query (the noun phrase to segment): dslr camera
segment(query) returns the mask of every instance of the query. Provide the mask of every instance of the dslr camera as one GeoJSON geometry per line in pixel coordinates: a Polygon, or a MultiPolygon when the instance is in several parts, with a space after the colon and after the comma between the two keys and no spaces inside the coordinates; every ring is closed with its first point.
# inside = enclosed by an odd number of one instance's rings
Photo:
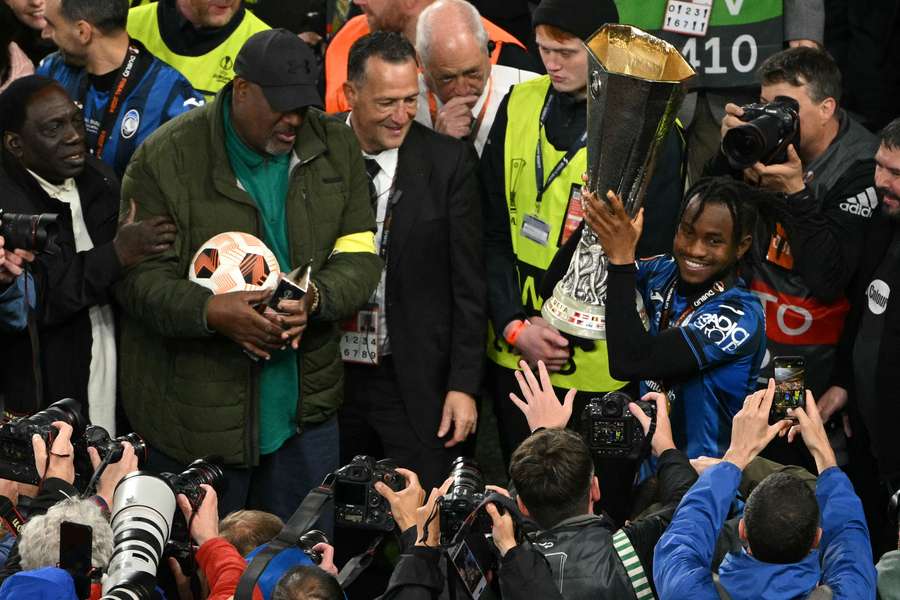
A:
{"type": "Polygon", "coordinates": [[[4,248],[10,250],[20,249],[37,252],[44,252],[54,243],[59,231],[56,214],[17,214],[5,212],[0,208],[0,236],[4,236],[4,248]]]}
{"type": "Polygon", "coordinates": [[[743,106],[743,115],[739,118],[746,123],[727,131],[722,140],[722,150],[733,169],[746,169],[759,161],[767,165],[787,162],[787,146],[792,144],[796,146],[800,138],[799,104],[795,99],[785,96],[777,96],[772,103],[756,103],[743,106]]]}
{"type": "Polygon", "coordinates": [[[73,426],[71,441],[74,449],[74,459],[76,474],[76,486],[81,487],[94,471],[87,453],[87,446],[95,446],[101,459],[107,459],[109,463],[119,461],[123,450],[121,442],[129,442],[142,463],[146,458],[148,449],[140,435],[133,433],[112,439],[104,428],[88,424],[82,414],[80,404],[74,399],[66,398],[52,404],[46,409],[30,416],[15,418],[0,425],[0,478],[28,484],[37,485],[40,481],[35,465],[35,459],[31,440],[33,435],[40,435],[49,451],[58,431],[51,423],[61,421],[73,426]]]}
{"type": "MultiPolygon", "coordinates": [[[[446,494],[439,499],[441,537],[440,541],[442,546],[450,546],[459,531],[474,512],[484,500],[487,494],[483,474],[475,460],[463,457],[457,457],[452,464],[450,476],[452,480],[451,486],[446,494]]],[[[492,522],[488,514],[480,510],[472,523],[472,532],[486,534],[491,532],[492,522]]]]}
{"type": "Polygon", "coordinates": [[[388,501],[374,489],[375,482],[380,481],[395,491],[401,491],[406,485],[404,478],[396,472],[396,466],[389,458],[377,461],[372,457],[362,455],[354,457],[351,463],[333,472],[334,511],[336,524],[347,527],[387,532],[393,531],[395,524],[388,501]]]}
{"type": "Polygon", "coordinates": [[[635,402],[654,422],[656,415],[655,405],[641,400],[634,400],[626,393],[616,391],[608,393],[601,397],[592,398],[585,407],[581,419],[581,434],[594,456],[605,458],[615,458],[633,460],[640,459],[644,448],[645,434],[637,418],[633,416],[628,407],[629,402],[635,402]]]}
{"type": "MultiPolygon", "coordinates": [[[[175,495],[184,494],[187,498],[193,511],[197,511],[205,496],[205,491],[200,484],[207,484],[215,488],[219,492],[223,492],[226,480],[222,468],[211,458],[202,458],[194,461],[180,474],[160,473],[159,478],[169,485],[175,495]]],[[[176,510],[174,516],[171,527],[171,532],[165,550],[165,555],[176,558],[185,574],[192,574],[194,570],[193,552],[188,525],[181,510],[176,510]]]]}

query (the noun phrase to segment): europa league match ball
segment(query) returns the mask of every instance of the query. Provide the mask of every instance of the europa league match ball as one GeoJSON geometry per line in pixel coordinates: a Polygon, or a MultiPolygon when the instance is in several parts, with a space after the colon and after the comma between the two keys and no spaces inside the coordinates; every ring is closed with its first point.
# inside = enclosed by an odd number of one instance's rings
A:
{"type": "Polygon", "coordinates": [[[191,281],[212,290],[215,295],[239,291],[252,291],[277,287],[280,269],[276,258],[270,249],[260,240],[254,236],[243,232],[228,232],[218,234],[203,244],[192,259],[188,276],[191,281]]]}

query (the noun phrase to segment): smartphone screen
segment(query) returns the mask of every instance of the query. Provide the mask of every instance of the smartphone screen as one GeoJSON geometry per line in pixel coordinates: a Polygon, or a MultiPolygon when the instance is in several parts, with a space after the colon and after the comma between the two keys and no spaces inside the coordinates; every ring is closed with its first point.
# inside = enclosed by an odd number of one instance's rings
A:
{"type": "Polygon", "coordinates": [[[60,524],[60,538],[59,567],[74,573],[87,575],[92,567],[91,559],[92,555],[92,528],[86,525],[65,521],[60,524]]]}
{"type": "Polygon", "coordinates": [[[786,409],[803,407],[805,403],[805,358],[797,356],[778,356],[773,359],[775,386],[775,395],[770,413],[773,421],[788,418],[786,409]]]}
{"type": "Polygon", "coordinates": [[[453,563],[468,592],[474,600],[478,600],[485,588],[487,583],[485,576],[474,554],[465,540],[458,545],[453,556],[453,563]]]}

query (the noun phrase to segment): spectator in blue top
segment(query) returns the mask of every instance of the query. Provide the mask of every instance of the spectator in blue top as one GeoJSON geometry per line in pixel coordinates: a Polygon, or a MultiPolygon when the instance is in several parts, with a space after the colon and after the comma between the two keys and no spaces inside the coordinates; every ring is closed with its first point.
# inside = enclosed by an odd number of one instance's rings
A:
{"type": "Polygon", "coordinates": [[[196,91],[182,74],[155,57],[135,39],[131,39],[126,30],[128,3],[123,0],[47,0],[44,16],[47,23],[41,35],[52,40],[60,50],[41,61],[37,73],[56,79],[83,108],[88,147],[95,156],[110,165],[120,179],[133,153],[149,135],[165,122],[204,102],[204,97],[196,91]]]}
{"type": "Polygon", "coordinates": [[[838,467],[813,396],[808,390],[805,408],[790,409],[796,425],[786,420],[769,425],[769,415],[774,393],[774,380],[770,380],[768,388],[750,395],[734,419],[731,444],[720,463],[706,469],[681,502],[667,530],[658,543],[654,555],[654,580],[660,598],[690,598],[694,600],[746,599],[761,600],[789,600],[822,596],[837,599],[875,599],[876,577],[863,508],[849,480],[838,467]],[[710,570],[716,542],[740,483],[742,471],[767,444],[790,426],[789,443],[799,435],[812,454],[819,474],[815,494],[797,477],[783,472],[769,475],[750,493],[738,532],[747,549],[729,553],[720,565],[717,579],[710,570]]]}
{"type": "MultiPolygon", "coordinates": [[[[607,203],[586,192],[585,220],[596,232],[609,259],[606,313],[610,371],[619,380],[641,380],[641,393],[664,390],[670,398],[672,427],[676,446],[692,459],[702,455],[719,456],[728,448],[731,419],[739,409],[744,397],[756,388],[755,380],[765,351],[765,325],[762,307],[740,276],[739,266],[753,243],[752,233],[761,214],[768,217],[775,197],[725,177],[701,180],[686,193],[680,212],[672,253],[635,262],[635,249],[642,230],[643,211],[632,219],[612,192],[607,203]],[[635,288],[640,292],[651,324],[647,332],[636,309],[635,288]]],[[[563,255],[554,261],[569,264],[563,255]]]]}

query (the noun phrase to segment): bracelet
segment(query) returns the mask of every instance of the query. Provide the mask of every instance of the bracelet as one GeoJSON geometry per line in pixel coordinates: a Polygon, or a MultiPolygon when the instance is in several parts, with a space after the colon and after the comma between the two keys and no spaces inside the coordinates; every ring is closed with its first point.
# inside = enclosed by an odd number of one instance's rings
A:
{"type": "Polygon", "coordinates": [[[510,331],[505,337],[508,344],[515,347],[515,343],[522,330],[523,330],[530,325],[530,322],[526,320],[517,320],[510,331]]]}
{"type": "Polygon", "coordinates": [[[309,287],[313,295],[313,299],[310,305],[308,313],[312,315],[318,311],[320,303],[320,294],[318,289],[316,285],[311,281],[309,283],[309,287]]]}

